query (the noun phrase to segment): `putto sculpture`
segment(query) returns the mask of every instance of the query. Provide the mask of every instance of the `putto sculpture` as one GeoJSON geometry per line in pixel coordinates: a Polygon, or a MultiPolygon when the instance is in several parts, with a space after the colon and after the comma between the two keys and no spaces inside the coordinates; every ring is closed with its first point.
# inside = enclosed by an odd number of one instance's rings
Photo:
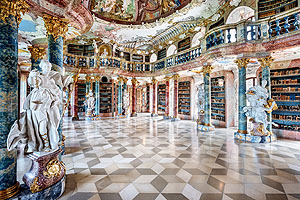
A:
{"type": "Polygon", "coordinates": [[[263,80],[262,82],[262,86],[259,85],[251,87],[246,93],[247,100],[249,101],[250,105],[243,108],[244,113],[245,112],[246,116],[250,118],[250,120],[253,124],[254,129],[250,131],[251,134],[255,136],[267,136],[271,134],[271,132],[267,130],[267,127],[272,125],[272,122],[269,122],[267,118],[267,113],[271,113],[272,111],[277,109],[277,105],[276,103],[273,99],[269,99],[268,100],[269,96],[267,89],[265,88],[267,84],[267,80],[263,80]]]}

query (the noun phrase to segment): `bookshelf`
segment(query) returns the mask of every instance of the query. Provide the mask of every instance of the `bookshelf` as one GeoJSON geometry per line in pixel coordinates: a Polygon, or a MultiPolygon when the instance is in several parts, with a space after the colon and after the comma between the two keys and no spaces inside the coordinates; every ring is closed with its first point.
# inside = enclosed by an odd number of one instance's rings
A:
{"type": "Polygon", "coordinates": [[[269,17],[286,11],[289,10],[298,6],[298,0],[259,0],[258,3],[258,19],[261,19],[269,17]]]}
{"type": "Polygon", "coordinates": [[[157,60],[160,60],[166,57],[166,48],[163,49],[159,51],[158,50],[158,55],[157,60]]]}
{"type": "Polygon", "coordinates": [[[103,78],[102,81],[100,84],[100,113],[104,116],[105,116],[110,113],[112,113],[112,107],[113,103],[112,98],[112,94],[113,90],[112,86],[113,86],[111,82],[103,82],[103,78]]]}
{"type": "Polygon", "coordinates": [[[183,115],[191,115],[191,82],[189,81],[183,81],[178,83],[178,114],[183,115]]]}
{"type": "Polygon", "coordinates": [[[211,117],[212,119],[221,121],[225,122],[226,117],[225,116],[225,108],[226,110],[225,104],[226,106],[225,97],[225,78],[226,77],[223,76],[219,77],[211,78],[211,117]]]}
{"type": "Polygon", "coordinates": [[[86,98],[86,83],[84,82],[78,82],[78,113],[80,116],[84,116],[85,111],[85,107],[84,102],[86,98]]]}
{"type": "Polygon", "coordinates": [[[191,46],[191,42],[190,37],[187,38],[178,42],[178,52],[180,52],[190,48],[191,46]]]}
{"type": "Polygon", "coordinates": [[[79,45],[69,44],[68,47],[68,53],[75,55],[86,56],[91,57],[89,56],[94,56],[94,49],[92,45],[79,45]]]}
{"type": "Polygon", "coordinates": [[[159,84],[158,87],[158,114],[163,114],[165,113],[165,109],[166,101],[165,103],[166,95],[166,84],[159,84]]]}
{"type": "MultiPolygon", "coordinates": [[[[278,125],[278,127],[273,125],[273,132],[277,134],[282,137],[290,137],[294,139],[294,135],[300,132],[300,67],[295,67],[293,68],[279,69],[271,70],[271,91],[272,97],[276,102],[278,106],[278,110],[272,111],[272,121],[278,125]]],[[[261,72],[260,75],[261,78],[261,72]]]]}

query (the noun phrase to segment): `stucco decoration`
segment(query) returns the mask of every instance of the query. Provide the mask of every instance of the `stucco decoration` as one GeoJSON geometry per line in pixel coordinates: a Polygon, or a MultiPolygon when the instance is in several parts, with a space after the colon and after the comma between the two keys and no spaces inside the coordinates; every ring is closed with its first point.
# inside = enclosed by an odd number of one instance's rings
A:
{"type": "Polygon", "coordinates": [[[236,8],[229,14],[229,15],[227,19],[226,24],[231,24],[236,23],[240,21],[248,19],[255,16],[255,12],[252,8],[245,6],[241,6],[236,8]]]}

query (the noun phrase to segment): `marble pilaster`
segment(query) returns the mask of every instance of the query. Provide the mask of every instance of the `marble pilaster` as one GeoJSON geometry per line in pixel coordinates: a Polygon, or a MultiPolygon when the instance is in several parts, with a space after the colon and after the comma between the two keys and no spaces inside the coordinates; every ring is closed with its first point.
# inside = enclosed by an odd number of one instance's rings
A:
{"type": "Polygon", "coordinates": [[[78,83],[77,81],[75,82],[77,76],[75,74],[73,77],[74,82],[73,80],[73,84],[76,84],[72,87],[74,87],[73,93],[73,97],[72,110],[73,108],[72,114],[72,118],[73,120],[77,120],[79,119],[78,112],[78,83]]]}
{"type": "Polygon", "coordinates": [[[117,101],[118,107],[118,116],[122,115],[123,108],[122,103],[122,98],[123,100],[122,95],[123,91],[122,93],[123,87],[122,85],[123,79],[124,78],[120,77],[118,79],[118,103],[117,101]]]}
{"type": "Polygon", "coordinates": [[[138,80],[137,82],[136,78],[134,78],[131,80],[132,86],[132,112],[131,116],[133,116],[133,117],[137,115],[136,110],[136,85],[138,84],[138,80]]]}
{"type": "Polygon", "coordinates": [[[96,99],[95,106],[95,113],[96,117],[99,117],[100,115],[100,78],[101,77],[97,76],[95,78],[95,101],[96,99]]]}
{"type": "Polygon", "coordinates": [[[171,77],[167,77],[165,78],[166,82],[166,89],[165,104],[165,112],[164,119],[169,119],[170,111],[169,99],[170,91],[169,93],[170,85],[170,81],[171,77]]]}
{"type": "MultiPolygon", "coordinates": [[[[85,80],[86,78],[86,96],[85,94],[86,98],[87,98],[89,91],[91,88],[91,77],[87,75],[86,74],[85,80]]],[[[85,106],[85,117],[87,113],[87,106],[85,106]]]]}
{"type": "Polygon", "coordinates": [[[154,77],[152,80],[153,92],[153,108],[151,116],[157,116],[156,105],[157,91],[157,81],[154,77]]]}
{"type": "Polygon", "coordinates": [[[239,85],[238,108],[238,133],[247,134],[247,118],[243,110],[243,108],[247,105],[246,96],[246,72],[247,64],[248,64],[250,60],[247,58],[240,58],[242,59],[238,59],[234,62],[238,65],[239,71],[239,85]]]}
{"type": "Polygon", "coordinates": [[[7,139],[10,129],[14,122],[18,117],[18,74],[17,70],[18,66],[18,26],[21,21],[21,12],[26,12],[29,6],[24,0],[15,1],[17,0],[10,1],[6,0],[2,0],[0,3],[1,10],[0,21],[0,199],[6,199],[15,195],[19,190],[19,184],[16,177],[16,169],[17,150],[7,151],[7,139]]]}

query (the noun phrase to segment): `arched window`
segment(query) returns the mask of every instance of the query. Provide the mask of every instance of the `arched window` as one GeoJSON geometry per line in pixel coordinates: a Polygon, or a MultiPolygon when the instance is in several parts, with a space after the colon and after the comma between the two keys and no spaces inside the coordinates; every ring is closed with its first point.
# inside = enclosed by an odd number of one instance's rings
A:
{"type": "Polygon", "coordinates": [[[245,6],[242,6],[235,8],[230,14],[227,19],[226,24],[229,24],[236,23],[243,20],[248,19],[255,20],[254,15],[255,17],[255,13],[253,9],[249,7],[245,6]]]}
{"type": "Polygon", "coordinates": [[[167,53],[167,57],[168,57],[177,53],[177,47],[174,45],[172,45],[168,48],[167,53]]]}
{"type": "Polygon", "coordinates": [[[153,53],[150,58],[150,62],[152,63],[157,61],[157,55],[154,53],[153,53]]]}

